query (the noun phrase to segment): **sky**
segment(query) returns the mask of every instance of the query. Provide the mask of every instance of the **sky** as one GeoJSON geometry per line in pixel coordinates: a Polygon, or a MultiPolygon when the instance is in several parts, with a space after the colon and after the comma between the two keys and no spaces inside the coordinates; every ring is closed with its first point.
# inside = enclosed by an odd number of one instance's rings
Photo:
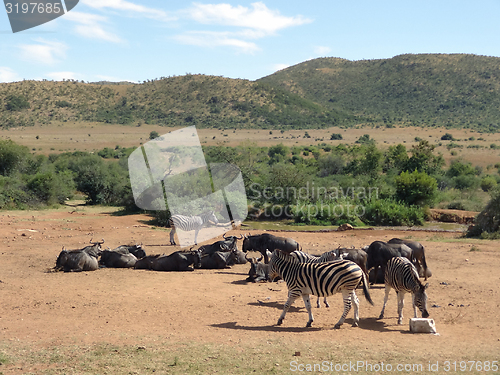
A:
{"type": "Polygon", "coordinates": [[[73,79],[91,82],[103,80],[141,82],[150,79],[189,74],[203,74],[253,80],[269,75],[278,70],[318,57],[337,57],[350,60],[381,59],[409,53],[465,53],[500,57],[500,0],[428,0],[412,1],[390,0],[347,0],[303,1],[289,0],[231,1],[121,0],[81,0],[72,10],[51,22],[13,34],[5,8],[0,6],[0,83],[27,80],[52,80],[73,79]]]}

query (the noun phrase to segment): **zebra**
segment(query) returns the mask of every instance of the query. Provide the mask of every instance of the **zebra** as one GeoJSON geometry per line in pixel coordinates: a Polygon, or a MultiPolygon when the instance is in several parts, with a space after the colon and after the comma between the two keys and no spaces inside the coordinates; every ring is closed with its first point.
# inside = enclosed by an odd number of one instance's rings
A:
{"type": "MultiPolygon", "coordinates": [[[[314,255],[310,254],[297,250],[289,254],[296,259],[301,263],[319,263],[328,262],[339,259],[338,255],[336,250],[329,251],[324,253],[319,256],[314,255]]],[[[324,303],[327,308],[331,307],[330,306],[327,301],[327,297],[325,295],[324,299],[324,303]]],[[[321,297],[317,297],[317,308],[321,308],[320,298],[321,297]]]]}
{"type": "Polygon", "coordinates": [[[397,293],[398,303],[398,324],[402,324],[403,317],[404,295],[407,291],[413,294],[413,301],[414,317],[417,318],[417,306],[421,312],[423,318],[427,318],[429,314],[427,310],[427,297],[426,290],[429,284],[424,285],[420,282],[418,273],[416,267],[408,259],[401,257],[393,257],[387,263],[384,280],[385,284],[385,295],[383,307],[379,319],[383,319],[385,308],[391,288],[395,289],[397,293]]]}
{"type": "Polygon", "coordinates": [[[351,308],[351,302],[354,303],[354,321],[353,326],[358,326],[359,322],[359,301],[355,293],[355,289],[362,283],[365,297],[369,303],[373,304],[368,288],[368,281],[364,273],[359,266],[353,262],[346,260],[338,260],[327,263],[300,263],[290,255],[282,252],[276,249],[271,256],[270,267],[270,274],[271,280],[278,275],[285,279],[288,289],[288,298],[286,302],[282,313],[278,320],[277,325],[281,325],[289,308],[300,295],[303,299],[310,318],[305,327],[311,327],[313,319],[309,295],[313,294],[317,296],[329,296],[339,292],[343,294],[344,311],[339,321],[335,324],[334,328],[339,329],[351,308]]]}
{"type": "Polygon", "coordinates": [[[214,211],[209,211],[197,216],[173,215],[169,218],[168,223],[172,229],[170,232],[170,241],[171,245],[176,245],[174,235],[177,229],[185,231],[195,231],[194,243],[197,245],[197,237],[198,233],[205,224],[208,223],[218,224],[219,223],[214,211]]]}

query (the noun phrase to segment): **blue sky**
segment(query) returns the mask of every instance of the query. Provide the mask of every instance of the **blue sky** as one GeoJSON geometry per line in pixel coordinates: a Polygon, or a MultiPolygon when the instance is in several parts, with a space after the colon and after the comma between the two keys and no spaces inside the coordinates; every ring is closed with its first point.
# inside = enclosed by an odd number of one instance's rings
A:
{"type": "Polygon", "coordinates": [[[307,1],[283,0],[248,2],[129,0],[81,0],[73,10],[51,22],[13,35],[5,9],[0,7],[0,83],[25,79],[48,80],[76,79],[93,82],[101,80],[142,82],[143,80],[189,73],[214,75],[253,80],[266,76],[280,69],[317,57],[337,57],[353,60],[387,58],[406,53],[468,53],[491,56],[500,56],[500,0],[454,1],[443,0],[401,1],[349,0],[307,1]]]}

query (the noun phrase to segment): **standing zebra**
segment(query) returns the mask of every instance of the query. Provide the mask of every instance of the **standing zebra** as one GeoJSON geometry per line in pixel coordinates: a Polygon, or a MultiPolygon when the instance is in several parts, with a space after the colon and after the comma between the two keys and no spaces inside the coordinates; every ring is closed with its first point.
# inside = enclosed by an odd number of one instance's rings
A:
{"type": "Polygon", "coordinates": [[[421,312],[423,318],[427,318],[429,314],[427,310],[427,298],[426,289],[429,284],[424,285],[420,282],[418,273],[416,268],[408,259],[400,257],[394,257],[389,260],[386,267],[385,276],[385,293],[384,304],[379,319],[383,319],[385,308],[391,288],[395,289],[397,293],[398,303],[398,324],[402,324],[404,301],[404,294],[409,291],[413,296],[413,301],[414,317],[417,318],[417,306],[421,312]]]}
{"type": "MultiPolygon", "coordinates": [[[[296,259],[301,263],[319,263],[328,262],[339,259],[337,255],[336,250],[329,251],[324,253],[319,256],[317,256],[300,251],[297,250],[289,254],[296,259]]],[[[324,299],[324,303],[327,308],[330,307],[327,301],[327,297],[325,295],[324,299]]],[[[317,308],[321,307],[320,301],[320,297],[317,297],[317,308]]]]}
{"type": "Polygon", "coordinates": [[[169,218],[168,223],[172,229],[170,232],[170,241],[171,245],[176,245],[174,235],[177,229],[185,231],[195,231],[194,242],[195,246],[197,244],[197,240],[198,232],[208,223],[218,224],[218,220],[215,215],[214,211],[209,211],[197,216],[173,215],[169,218]]]}
{"type": "Polygon", "coordinates": [[[271,279],[278,275],[282,277],[286,282],[288,289],[288,298],[286,302],[282,313],[278,320],[277,325],[281,325],[289,308],[300,295],[303,299],[310,318],[305,326],[310,328],[314,319],[313,318],[309,295],[313,294],[320,297],[329,296],[339,292],[343,294],[344,311],[339,321],[335,324],[334,328],[337,329],[342,325],[347,315],[351,308],[351,302],[354,303],[354,321],[353,326],[358,326],[359,320],[359,301],[355,293],[355,289],[362,283],[365,297],[372,305],[373,303],[367,287],[368,283],[366,276],[358,265],[353,262],[346,260],[338,260],[327,263],[300,263],[290,255],[282,252],[279,250],[275,250],[272,255],[270,263],[270,275],[271,279]]]}

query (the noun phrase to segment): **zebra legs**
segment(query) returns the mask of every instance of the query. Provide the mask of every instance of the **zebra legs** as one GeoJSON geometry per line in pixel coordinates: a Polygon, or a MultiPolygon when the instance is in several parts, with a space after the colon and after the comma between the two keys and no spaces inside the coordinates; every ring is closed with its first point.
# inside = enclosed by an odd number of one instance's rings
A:
{"type": "Polygon", "coordinates": [[[382,319],[384,317],[384,313],[387,301],[388,301],[389,295],[391,288],[389,285],[386,285],[385,288],[385,294],[383,307],[380,314],[378,319],[382,319]]]}
{"type": "MultiPolygon", "coordinates": [[[[405,293],[404,291],[400,291],[397,293],[398,301],[398,324],[401,325],[402,325],[403,317],[404,297],[405,293]]],[[[415,318],[416,316],[416,309],[415,311],[415,318]]]]}
{"type": "MultiPolygon", "coordinates": [[[[321,297],[317,297],[317,308],[320,308],[321,307],[320,298],[321,297]]],[[[330,307],[327,301],[327,299],[328,298],[324,297],[324,303],[327,308],[329,308],[330,307]]]]}
{"type": "Polygon", "coordinates": [[[177,228],[173,227],[170,232],[170,244],[172,245],[176,245],[174,237],[175,231],[176,233],[176,229],[177,228]]]}
{"type": "Polygon", "coordinates": [[[278,320],[277,325],[281,325],[284,319],[286,314],[288,311],[290,307],[299,296],[292,293],[294,292],[290,291],[289,290],[288,298],[284,306],[284,307],[283,311],[278,320]]]}
{"type": "Polygon", "coordinates": [[[343,314],[338,322],[335,324],[334,329],[339,329],[340,327],[344,322],[347,315],[351,308],[351,302],[354,302],[355,308],[355,321],[353,325],[353,326],[357,326],[357,322],[359,321],[359,314],[358,310],[359,306],[359,301],[355,295],[354,290],[350,291],[346,290],[342,290],[343,299],[344,305],[344,310],[343,314]],[[356,319],[357,316],[357,321],[356,319]]]}
{"type": "Polygon", "coordinates": [[[304,303],[309,315],[309,319],[306,325],[306,327],[311,327],[313,320],[312,309],[310,301],[310,297],[308,294],[304,294],[302,295],[304,303]]]}

